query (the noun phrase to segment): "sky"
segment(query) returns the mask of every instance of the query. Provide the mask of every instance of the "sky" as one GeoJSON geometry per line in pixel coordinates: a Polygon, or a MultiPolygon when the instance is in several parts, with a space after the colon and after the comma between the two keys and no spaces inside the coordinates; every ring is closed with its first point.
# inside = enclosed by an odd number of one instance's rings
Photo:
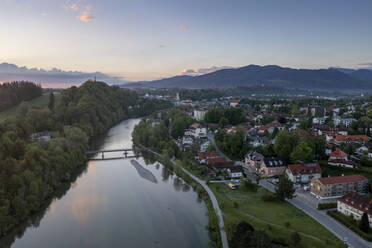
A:
{"type": "Polygon", "coordinates": [[[227,1],[213,0],[119,0],[0,0],[0,63],[10,63],[22,67],[50,70],[54,68],[67,71],[101,72],[130,81],[149,80],[192,72],[203,72],[228,67],[237,67],[253,64],[263,65],[274,64],[295,68],[314,68],[342,67],[355,68],[372,67],[372,0],[355,0],[351,1],[337,0],[231,0],[227,1]]]}

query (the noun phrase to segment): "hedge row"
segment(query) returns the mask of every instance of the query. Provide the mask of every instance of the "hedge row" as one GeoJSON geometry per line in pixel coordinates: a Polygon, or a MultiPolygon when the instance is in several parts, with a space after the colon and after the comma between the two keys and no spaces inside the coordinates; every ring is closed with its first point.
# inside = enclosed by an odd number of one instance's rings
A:
{"type": "Polygon", "coordinates": [[[326,213],[347,227],[353,231],[357,234],[364,239],[368,241],[372,241],[372,234],[368,234],[360,230],[356,223],[356,222],[353,221],[348,217],[334,210],[332,211],[330,210],[326,213]]]}
{"type": "Polygon", "coordinates": [[[318,210],[322,210],[326,209],[337,208],[337,202],[330,202],[326,203],[319,203],[318,206],[318,210]]]}

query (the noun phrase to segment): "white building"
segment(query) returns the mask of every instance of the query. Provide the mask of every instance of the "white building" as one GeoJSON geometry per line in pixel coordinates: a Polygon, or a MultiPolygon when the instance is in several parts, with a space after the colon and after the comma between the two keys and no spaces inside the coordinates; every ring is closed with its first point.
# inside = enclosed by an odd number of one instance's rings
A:
{"type": "Polygon", "coordinates": [[[208,148],[210,144],[210,141],[207,141],[203,143],[200,145],[200,152],[202,152],[202,153],[207,151],[208,148]]]}
{"type": "Polygon", "coordinates": [[[206,110],[196,109],[194,111],[194,118],[198,121],[203,121],[205,119],[205,115],[207,112],[206,110]]]}
{"type": "Polygon", "coordinates": [[[315,124],[321,124],[319,125],[325,124],[325,123],[327,119],[327,117],[315,117],[314,119],[313,117],[312,123],[315,124]]]}
{"type": "Polygon", "coordinates": [[[289,164],[286,170],[286,174],[291,181],[295,183],[309,183],[314,178],[320,178],[321,176],[322,171],[318,163],[309,163],[305,164],[289,164]]]}
{"type": "Polygon", "coordinates": [[[342,118],[339,116],[335,116],[333,119],[334,125],[337,126],[342,125],[346,127],[348,127],[353,121],[357,121],[356,119],[352,118],[342,118]]]}
{"type": "Polygon", "coordinates": [[[354,192],[345,195],[337,200],[337,211],[347,216],[352,216],[356,220],[360,220],[362,217],[363,213],[367,213],[369,221],[369,226],[372,227],[372,199],[360,195],[354,192]]]}

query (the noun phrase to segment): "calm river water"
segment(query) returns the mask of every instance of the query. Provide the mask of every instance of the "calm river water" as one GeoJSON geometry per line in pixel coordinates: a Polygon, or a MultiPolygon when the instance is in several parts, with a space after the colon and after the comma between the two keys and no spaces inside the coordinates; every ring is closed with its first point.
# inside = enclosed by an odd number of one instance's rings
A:
{"type": "MultiPolygon", "coordinates": [[[[141,177],[138,171],[131,163],[130,159],[95,161],[88,162],[87,168],[62,198],[53,201],[42,218],[38,227],[28,227],[21,237],[16,237],[12,247],[19,248],[32,248],[51,247],[55,248],[78,247],[124,247],[128,248],[145,247],[179,248],[184,247],[208,247],[209,238],[207,229],[208,219],[206,215],[207,210],[205,205],[191,188],[161,165],[157,163],[146,165],[143,159],[139,157],[138,162],[155,176],[156,182],[141,177]]],[[[100,149],[112,149],[132,146],[131,133],[139,118],[125,121],[111,129],[106,136],[100,149]]],[[[106,154],[105,159],[120,154],[106,154]]]]}

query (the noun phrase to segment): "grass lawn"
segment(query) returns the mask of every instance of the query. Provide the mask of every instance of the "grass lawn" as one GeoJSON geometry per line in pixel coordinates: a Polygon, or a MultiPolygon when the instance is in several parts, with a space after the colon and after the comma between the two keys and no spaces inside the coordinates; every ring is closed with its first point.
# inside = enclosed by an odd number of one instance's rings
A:
{"type": "MultiPolygon", "coordinates": [[[[31,100],[27,102],[29,107],[44,107],[48,106],[49,100],[49,94],[43,94],[43,95],[37,98],[31,100]]],[[[0,121],[3,121],[10,117],[14,116],[16,112],[18,105],[0,113],[0,121]]],[[[61,95],[59,94],[55,94],[55,106],[58,106],[61,95]]]]}
{"type": "Polygon", "coordinates": [[[209,184],[215,195],[224,214],[224,218],[227,234],[230,240],[233,226],[243,220],[249,222],[256,230],[260,229],[263,230],[275,241],[281,242],[290,240],[290,235],[296,230],[301,236],[301,242],[306,248],[315,247],[343,247],[342,242],[325,228],[313,219],[297,208],[286,202],[282,203],[276,202],[268,202],[261,200],[261,196],[268,192],[260,187],[257,193],[247,191],[243,189],[231,190],[224,185],[209,184]],[[238,208],[234,208],[234,201],[238,204],[238,208]],[[289,221],[289,226],[284,224],[289,221]]]}

